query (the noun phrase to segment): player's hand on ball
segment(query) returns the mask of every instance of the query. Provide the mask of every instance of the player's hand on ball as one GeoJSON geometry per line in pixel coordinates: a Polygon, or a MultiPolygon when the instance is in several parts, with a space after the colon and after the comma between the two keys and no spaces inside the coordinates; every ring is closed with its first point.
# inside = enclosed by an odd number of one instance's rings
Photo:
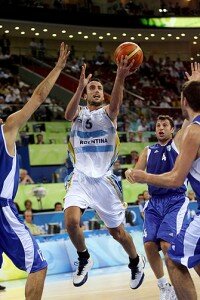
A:
{"type": "Polygon", "coordinates": [[[128,62],[128,56],[122,57],[124,56],[122,56],[120,61],[117,61],[117,66],[118,66],[117,70],[117,74],[121,79],[125,79],[125,78],[133,73],[133,71],[131,69],[134,63],[134,60],[133,60],[130,62],[128,62]]]}

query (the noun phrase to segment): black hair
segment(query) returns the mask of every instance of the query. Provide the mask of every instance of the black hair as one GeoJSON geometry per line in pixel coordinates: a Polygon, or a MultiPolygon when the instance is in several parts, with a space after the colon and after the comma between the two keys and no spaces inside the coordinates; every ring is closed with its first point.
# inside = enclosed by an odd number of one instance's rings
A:
{"type": "Polygon", "coordinates": [[[157,118],[156,122],[160,120],[161,121],[168,120],[169,121],[172,128],[174,128],[174,123],[173,118],[168,115],[159,115],[157,118]]]}
{"type": "Polygon", "coordinates": [[[196,112],[200,111],[200,81],[188,81],[183,85],[182,89],[182,93],[183,95],[186,99],[188,103],[188,104],[193,111],[196,112]]]}
{"type": "Polygon", "coordinates": [[[57,205],[61,205],[62,207],[62,203],[60,202],[56,202],[54,206],[55,209],[57,205]]]}

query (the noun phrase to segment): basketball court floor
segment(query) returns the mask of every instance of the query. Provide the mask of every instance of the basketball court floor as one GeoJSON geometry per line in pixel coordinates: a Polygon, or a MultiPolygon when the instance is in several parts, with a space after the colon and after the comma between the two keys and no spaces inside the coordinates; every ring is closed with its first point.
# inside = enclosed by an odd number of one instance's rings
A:
{"type": "MultiPolygon", "coordinates": [[[[43,296],[42,300],[148,300],[159,300],[159,292],[157,286],[156,280],[148,264],[145,271],[145,280],[142,286],[136,290],[131,290],[129,287],[129,281],[130,273],[127,266],[116,267],[99,269],[90,271],[89,277],[87,282],[83,287],[75,288],[72,284],[72,274],[68,274],[52,275],[47,277],[43,296]]],[[[25,280],[18,280],[16,281],[12,281],[1,283],[6,286],[6,292],[0,292],[0,300],[24,300],[24,290],[25,280]]],[[[192,270],[191,272],[195,283],[198,294],[198,299],[200,299],[200,279],[196,273],[192,270]]]]}

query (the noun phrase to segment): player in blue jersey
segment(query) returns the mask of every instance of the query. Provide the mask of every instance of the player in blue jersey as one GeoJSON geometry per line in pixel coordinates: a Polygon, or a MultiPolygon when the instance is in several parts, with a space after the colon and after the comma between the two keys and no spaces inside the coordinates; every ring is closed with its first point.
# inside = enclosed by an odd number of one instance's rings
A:
{"type": "Polygon", "coordinates": [[[129,256],[129,266],[131,273],[130,287],[134,289],[138,288],[142,283],[144,276],[144,257],[138,255],[131,237],[124,229],[123,223],[125,218],[125,209],[122,199],[122,193],[116,176],[112,174],[112,166],[117,158],[119,141],[116,130],[117,124],[117,118],[123,98],[123,91],[125,78],[129,75],[132,64],[128,64],[128,58],[124,57],[118,64],[117,73],[109,105],[104,105],[104,96],[102,84],[96,80],[91,80],[91,73],[86,79],[85,74],[85,65],[83,66],[77,90],[66,108],[65,117],[68,120],[73,121],[71,131],[69,143],[69,148],[74,167],[72,178],[68,186],[67,193],[65,199],[65,216],[67,231],[73,244],[77,250],[79,264],[76,272],[73,278],[73,284],[77,287],[82,285],[86,282],[88,275],[88,271],[92,268],[93,262],[86,247],[83,233],[80,227],[80,220],[82,211],[88,207],[95,209],[99,216],[104,222],[113,238],[117,240],[123,247],[129,256]],[[85,88],[85,98],[88,104],[84,107],[79,106],[80,98],[85,88]]]}
{"type": "MultiPolygon", "coordinates": [[[[198,204],[200,210],[200,64],[195,63],[192,67],[192,75],[187,74],[189,81],[183,85],[181,96],[181,104],[183,116],[188,119],[191,123],[186,129],[180,147],[180,153],[175,163],[174,167],[171,171],[161,175],[154,175],[138,170],[134,170],[130,175],[130,179],[133,183],[136,182],[145,183],[166,188],[176,188],[182,185],[186,177],[187,177],[197,197],[198,204]]],[[[180,232],[175,239],[168,253],[167,261],[167,265],[171,280],[174,286],[178,299],[183,300],[196,300],[197,296],[194,284],[187,268],[194,268],[200,277],[200,213],[198,211],[193,220],[186,225],[185,223],[180,232]]]]}
{"type": "MultiPolygon", "coordinates": [[[[144,216],[143,237],[145,250],[152,269],[158,281],[158,286],[160,290],[160,299],[165,300],[176,299],[175,293],[173,288],[167,281],[164,275],[163,264],[159,252],[160,248],[165,255],[174,238],[181,228],[184,219],[187,213],[187,209],[189,201],[185,196],[186,189],[186,185],[184,184],[179,188],[174,189],[170,188],[161,188],[151,185],[148,186],[149,193],[151,197],[144,209],[144,216]]],[[[157,117],[156,126],[156,136],[159,142],[151,146],[146,147],[141,154],[137,163],[134,169],[144,170],[146,169],[148,173],[157,174],[161,174],[166,172],[172,170],[176,159],[178,155],[178,151],[182,135],[184,131],[185,123],[182,129],[181,129],[173,139],[174,125],[173,119],[167,115],[161,115],[157,117]]],[[[132,171],[132,169],[125,171],[127,180],[132,171]]]]}
{"type": "Polygon", "coordinates": [[[19,217],[14,202],[15,195],[16,195],[19,182],[19,170],[18,157],[16,150],[15,142],[19,129],[31,116],[36,110],[45,100],[60,74],[66,63],[66,60],[69,54],[67,45],[66,47],[62,42],[60,49],[60,55],[55,67],[49,74],[36,88],[32,96],[22,109],[9,116],[4,124],[0,125],[0,154],[1,158],[0,163],[0,255],[0,266],[3,263],[2,253],[5,253],[19,269],[27,271],[29,275],[26,283],[25,292],[26,300],[37,300],[41,299],[47,267],[47,263],[35,240],[19,217]]]}

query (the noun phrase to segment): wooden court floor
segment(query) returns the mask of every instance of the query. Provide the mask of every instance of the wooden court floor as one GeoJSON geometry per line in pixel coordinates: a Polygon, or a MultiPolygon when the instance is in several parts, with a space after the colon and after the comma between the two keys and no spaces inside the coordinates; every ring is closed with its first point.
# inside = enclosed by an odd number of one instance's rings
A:
{"type": "MultiPolygon", "coordinates": [[[[129,279],[130,273],[124,265],[123,267],[108,268],[91,271],[89,278],[86,284],[79,288],[75,288],[72,284],[71,274],[63,274],[52,276],[48,276],[45,285],[43,300],[129,300],[159,300],[159,292],[157,286],[155,277],[148,266],[145,273],[145,280],[142,286],[136,290],[131,290],[129,287],[129,279]]],[[[0,292],[0,300],[24,300],[24,290],[25,280],[19,280],[17,281],[5,282],[7,290],[4,292],[0,292]]],[[[198,299],[200,299],[200,279],[194,271],[191,271],[198,293],[198,299]]]]}

